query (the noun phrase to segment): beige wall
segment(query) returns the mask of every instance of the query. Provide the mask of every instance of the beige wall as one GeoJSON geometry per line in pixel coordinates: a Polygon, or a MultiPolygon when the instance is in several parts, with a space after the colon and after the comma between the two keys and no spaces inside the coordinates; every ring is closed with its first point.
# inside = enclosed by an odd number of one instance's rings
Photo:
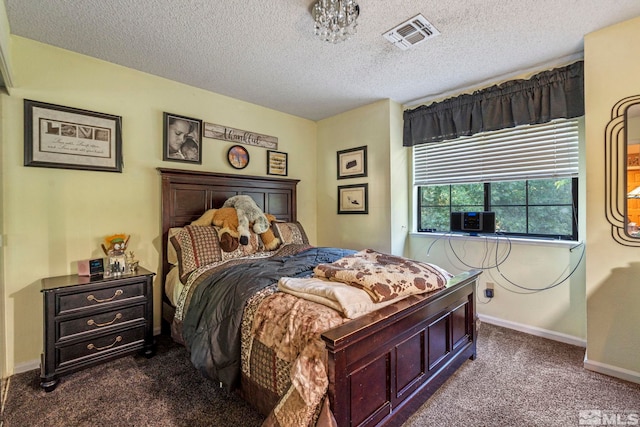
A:
{"type": "MultiPolygon", "coordinates": [[[[4,378],[7,371],[6,354],[4,350],[6,346],[5,302],[4,261],[4,245],[0,242],[0,402],[4,402],[4,378]]],[[[8,21],[4,4],[0,5],[0,73],[2,74],[5,86],[11,82],[11,69],[9,55],[10,50],[9,45],[10,34],[8,21]]],[[[4,237],[4,232],[3,209],[4,204],[3,195],[3,175],[0,169],[0,240],[4,237]]],[[[2,165],[4,141],[4,135],[3,128],[0,128],[0,165],[2,165]]],[[[0,101],[0,123],[3,123],[2,104],[0,101]]]]}
{"type": "Polygon", "coordinates": [[[637,330],[640,320],[640,249],[622,246],[611,238],[611,228],[604,215],[604,162],[603,153],[605,128],[611,117],[611,110],[615,103],[626,97],[640,94],[640,57],[637,53],[640,42],[640,17],[590,34],[585,37],[585,83],[586,95],[587,183],[588,189],[587,212],[587,262],[586,279],[587,303],[587,356],[584,366],[607,373],[611,370],[619,376],[630,376],[640,381],[640,335],[637,330]]]}
{"type": "MultiPolygon", "coordinates": [[[[316,240],[316,123],[67,51],[14,36],[12,40],[12,62],[16,86],[11,96],[0,95],[2,118],[2,205],[5,241],[4,256],[6,343],[5,353],[9,374],[16,367],[39,360],[42,344],[42,297],[39,291],[40,278],[75,273],[77,260],[103,255],[99,245],[106,235],[122,231],[131,235],[129,246],[140,260],[141,265],[156,271],[160,261],[160,180],[156,167],[179,168],[266,176],[266,149],[247,145],[251,161],[246,169],[237,172],[228,165],[225,158],[231,143],[204,138],[202,166],[162,161],[162,115],[165,111],[278,137],[278,150],[289,153],[289,177],[301,180],[299,187],[299,219],[304,225],[313,244],[316,240]],[[23,167],[23,102],[24,98],[123,116],[124,173],[113,173],[32,167],[23,167]]],[[[161,291],[156,280],[155,295],[155,326],[159,328],[161,291]]]]}
{"type": "MultiPolygon", "coordinates": [[[[585,280],[586,258],[580,259],[585,247],[581,246],[572,249],[573,244],[546,242],[531,243],[514,241],[510,244],[504,240],[498,245],[499,257],[496,263],[494,240],[431,237],[427,234],[409,236],[407,256],[440,265],[455,274],[471,267],[485,270],[480,277],[480,296],[477,306],[477,312],[489,322],[577,345],[585,346],[586,334],[586,307],[585,280]],[[489,300],[482,297],[486,283],[494,283],[494,298],[489,300]],[[505,261],[495,268],[504,258],[502,254],[511,251],[505,261]],[[548,287],[551,289],[541,291],[531,291],[548,287]]],[[[585,235],[586,202],[584,120],[581,119],[579,211],[579,235],[582,241],[585,235]]],[[[411,230],[416,230],[414,214],[412,210],[411,230]]]]}
{"type": "MultiPolygon", "coordinates": [[[[5,298],[4,265],[4,244],[0,243],[0,402],[3,402],[4,382],[5,373],[7,372],[6,353],[4,350],[6,341],[5,314],[5,298]]],[[[3,174],[0,172],[0,240],[2,240],[4,233],[3,209],[4,205],[3,196],[4,192],[3,187],[3,174]]],[[[0,165],[2,164],[4,143],[4,132],[0,128],[0,165]]],[[[3,123],[2,104],[0,102],[0,123],[3,123]]]]}
{"type": "Polygon", "coordinates": [[[317,200],[318,220],[318,245],[342,247],[356,249],[370,248],[385,252],[402,253],[408,220],[408,206],[406,184],[407,151],[401,148],[401,130],[402,110],[400,105],[389,100],[383,100],[318,122],[318,177],[317,200]],[[367,145],[368,167],[368,177],[337,180],[337,151],[357,147],[367,145]],[[368,183],[368,215],[357,214],[337,215],[337,186],[368,183]]]}
{"type": "Polygon", "coordinates": [[[408,256],[439,265],[455,274],[473,267],[485,269],[480,278],[477,312],[490,322],[578,345],[584,345],[586,330],[585,320],[584,261],[580,262],[583,246],[571,250],[569,245],[545,243],[536,244],[513,242],[509,245],[503,238],[498,245],[498,263],[495,258],[496,244],[495,239],[442,238],[438,240],[425,236],[411,235],[408,256]],[[487,282],[494,283],[494,298],[487,300],[482,294],[487,282]],[[523,288],[538,289],[555,285],[553,288],[538,293],[523,288]],[[577,266],[576,271],[565,282],[558,284],[577,266]],[[504,258],[507,251],[511,251],[504,263],[495,268],[504,258]]]}

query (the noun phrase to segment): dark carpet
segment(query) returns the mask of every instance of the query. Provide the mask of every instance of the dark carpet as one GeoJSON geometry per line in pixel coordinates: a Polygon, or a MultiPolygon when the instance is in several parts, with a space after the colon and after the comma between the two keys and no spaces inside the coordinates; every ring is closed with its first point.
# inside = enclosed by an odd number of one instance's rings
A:
{"type": "MultiPolygon", "coordinates": [[[[475,361],[468,361],[403,425],[414,426],[576,426],[584,424],[586,415],[592,416],[604,415],[603,421],[608,422],[617,417],[616,421],[632,422],[640,411],[640,385],[627,382],[588,371],[582,367],[583,349],[483,323],[479,330],[478,355],[475,361]]],[[[3,415],[4,427],[48,426],[259,426],[264,418],[233,393],[228,393],[202,377],[191,365],[184,348],[161,335],[156,356],[150,359],[138,356],[130,356],[63,377],[55,391],[47,394],[39,388],[39,370],[11,376],[3,415]]]]}

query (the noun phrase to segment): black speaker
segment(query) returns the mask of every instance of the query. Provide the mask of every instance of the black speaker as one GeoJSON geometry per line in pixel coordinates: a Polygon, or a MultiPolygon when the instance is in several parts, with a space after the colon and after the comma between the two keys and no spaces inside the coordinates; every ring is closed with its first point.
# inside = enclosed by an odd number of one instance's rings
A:
{"type": "Polygon", "coordinates": [[[458,232],[481,233],[495,233],[495,212],[451,212],[450,221],[450,227],[451,231],[458,232]]]}

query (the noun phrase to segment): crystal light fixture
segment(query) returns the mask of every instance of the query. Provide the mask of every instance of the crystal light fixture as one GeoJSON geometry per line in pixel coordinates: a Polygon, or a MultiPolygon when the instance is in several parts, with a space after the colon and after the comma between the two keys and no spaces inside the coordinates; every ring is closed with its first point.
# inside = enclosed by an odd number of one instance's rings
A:
{"type": "Polygon", "coordinates": [[[358,4],[352,0],[318,0],[313,9],[313,15],[315,22],[315,34],[325,41],[336,43],[346,40],[356,33],[357,22],[356,21],[360,11],[358,4]]]}

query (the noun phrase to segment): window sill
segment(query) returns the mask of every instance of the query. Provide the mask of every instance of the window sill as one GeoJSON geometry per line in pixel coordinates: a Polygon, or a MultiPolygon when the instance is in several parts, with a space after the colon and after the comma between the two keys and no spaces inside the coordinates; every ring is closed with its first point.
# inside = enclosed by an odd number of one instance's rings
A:
{"type": "Polygon", "coordinates": [[[479,235],[471,235],[459,233],[425,232],[411,232],[409,236],[422,238],[445,239],[479,241],[491,241],[510,242],[510,244],[536,246],[563,247],[572,248],[581,244],[581,241],[575,241],[539,238],[512,237],[493,234],[479,235]]]}

